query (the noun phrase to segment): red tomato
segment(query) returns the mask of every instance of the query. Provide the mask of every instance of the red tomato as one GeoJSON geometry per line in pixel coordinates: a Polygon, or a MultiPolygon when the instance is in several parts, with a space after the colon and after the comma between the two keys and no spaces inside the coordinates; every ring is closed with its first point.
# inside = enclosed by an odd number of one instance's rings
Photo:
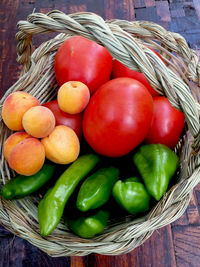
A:
{"type": "MultiPolygon", "coordinates": [[[[116,60],[114,60],[113,65],[112,75],[114,78],[123,77],[129,77],[137,80],[143,84],[149,91],[152,96],[158,96],[159,94],[159,93],[155,91],[151,85],[149,83],[145,77],[144,74],[136,71],[132,70],[125,66],[123,64],[116,60]]],[[[165,63],[161,56],[155,51],[153,49],[149,48],[150,49],[165,63]]]]}
{"type": "Polygon", "coordinates": [[[153,102],[152,97],[146,88],[138,81],[130,78],[118,78],[109,81],[99,88],[92,97],[83,115],[83,133],[86,140],[91,147],[98,153],[106,156],[113,157],[123,156],[135,148],[139,143],[143,141],[147,134],[152,120],[153,110],[153,102]]]}
{"type": "Polygon", "coordinates": [[[162,96],[158,97],[153,97],[154,109],[153,118],[151,127],[149,132],[145,140],[148,143],[158,143],[163,144],[171,148],[174,148],[176,144],[177,144],[180,137],[180,135],[184,127],[184,114],[172,106],[169,101],[166,97],[160,97],[162,96]]]}
{"type": "Polygon", "coordinates": [[[64,125],[69,127],[73,129],[79,138],[80,140],[82,133],[82,113],[74,114],[73,115],[62,111],[59,107],[57,100],[53,100],[42,105],[50,109],[53,113],[55,117],[56,121],[56,126],[59,125],[64,125]]]}
{"type": "Polygon", "coordinates": [[[80,81],[87,85],[92,93],[101,85],[108,81],[110,77],[112,69],[112,57],[106,48],[98,44],[83,37],[79,36],[74,36],[65,41],[62,45],[58,50],[55,57],[55,72],[57,81],[59,86],[68,81],[80,81]]]}

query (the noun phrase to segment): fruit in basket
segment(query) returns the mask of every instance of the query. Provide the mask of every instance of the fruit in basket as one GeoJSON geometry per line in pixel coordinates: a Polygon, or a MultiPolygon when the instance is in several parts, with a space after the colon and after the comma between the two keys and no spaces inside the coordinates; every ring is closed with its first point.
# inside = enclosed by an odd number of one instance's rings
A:
{"type": "Polygon", "coordinates": [[[9,155],[12,150],[15,146],[16,145],[23,140],[32,136],[29,135],[25,132],[17,132],[15,133],[14,133],[8,137],[4,143],[3,152],[4,156],[6,160],[7,161],[8,161],[9,155]]]}
{"type": "MultiPolygon", "coordinates": [[[[159,94],[158,92],[153,89],[153,88],[147,80],[144,75],[144,74],[130,69],[121,63],[117,60],[114,60],[113,64],[112,75],[114,78],[123,77],[129,77],[137,80],[143,84],[148,90],[151,94],[153,96],[158,96],[159,94]]],[[[165,63],[163,59],[160,55],[159,53],[158,53],[154,50],[150,48],[148,49],[150,49],[165,63]]]]}
{"type": "Polygon", "coordinates": [[[81,156],[67,168],[65,172],[61,175],[53,187],[49,189],[43,198],[40,202],[38,208],[38,216],[40,228],[40,233],[42,236],[46,236],[50,234],[56,227],[60,221],[64,211],[65,206],[69,198],[72,194],[77,186],[80,182],[96,165],[99,161],[99,157],[94,154],[87,154],[81,156]]]}
{"type": "Polygon", "coordinates": [[[22,198],[35,192],[51,179],[54,173],[55,167],[53,165],[45,163],[42,167],[36,174],[29,176],[20,175],[12,179],[5,184],[2,188],[1,193],[4,198],[9,200],[22,198]]]}
{"type": "Polygon", "coordinates": [[[60,126],[56,126],[49,136],[46,137],[41,140],[42,144],[44,145],[46,157],[53,162],[60,164],[68,164],[76,160],[79,154],[80,149],[80,145],[79,140],[76,134],[72,129],[68,127],[63,125],[58,125],[60,126]]]}
{"type": "Polygon", "coordinates": [[[81,82],[77,81],[71,81],[64,83],[59,89],[57,95],[58,104],[61,110],[70,114],[76,114],[81,112],[84,110],[88,103],[90,98],[90,92],[87,86],[81,82]]]}
{"type": "Polygon", "coordinates": [[[112,68],[112,57],[106,48],[96,43],[81,36],[73,36],[64,42],[58,50],[55,57],[55,73],[57,81],[60,86],[66,82],[71,81],[80,81],[87,85],[89,89],[91,94],[99,88],[99,86],[103,84],[109,80],[111,74],[112,68]]]}
{"type": "Polygon", "coordinates": [[[28,111],[26,111],[22,119],[22,123],[24,128],[26,132],[34,137],[38,138],[42,138],[47,136],[52,132],[55,127],[55,118],[51,110],[45,107],[41,106],[31,107],[28,111]]]}
{"type": "Polygon", "coordinates": [[[69,127],[72,128],[77,135],[80,141],[82,133],[82,113],[72,114],[70,114],[61,110],[58,104],[58,103],[57,99],[56,99],[43,104],[42,106],[49,108],[53,113],[56,121],[56,126],[60,125],[64,125],[69,127]]]}
{"type": "Polygon", "coordinates": [[[14,147],[11,151],[8,158],[8,162],[9,166],[19,174],[26,175],[24,176],[29,176],[34,174],[38,172],[42,167],[44,163],[45,157],[45,151],[43,146],[39,140],[35,138],[31,137],[32,138],[27,138],[23,140],[14,146],[14,147]]]}
{"type": "Polygon", "coordinates": [[[111,157],[117,157],[125,155],[131,151],[144,140],[149,130],[152,121],[153,111],[153,102],[152,97],[146,88],[138,81],[130,78],[117,78],[107,82],[98,89],[92,97],[87,107],[84,112],[83,121],[83,133],[87,142],[97,153],[111,157]]]}
{"type": "Polygon", "coordinates": [[[118,179],[119,173],[119,169],[114,167],[109,167],[107,168],[102,168],[98,170],[86,179],[81,186],[79,191],[78,194],[76,204],[77,207],[80,211],[85,212],[91,209],[95,209],[101,206],[107,202],[108,201],[111,194],[112,188],[115,183],[118,179]]]}
{"type": "Polygon", "coordinates": [[[113,196],[118,204],[124,209],[130,213],[130,214],[135,215],[142,212],[148,211],[149,207],[150,200],[150,196],[148,192],[146,190],[144,186],[137,177],[131,177],[126,179],[123,182],[120,180],[116,182],[112,190],[112,192],[113,196]]]}
{"type": "Polygon", "coordinates": [[[145,140],[148,143],[153,144],[163,144],[171,148],[174,148],[178,142],[181,134],[184,128],[184,115],[183,113],[172,106],[169,101],[166,97],[158,96],[160,97],[154,97],[153,100],[154,106],[154,110],[152,124],[150,128],[149,132],[145,140]]]}
{"type": "Polygon", "coordinates": [[[31,95],[25,92],[21,91],[16,91],[18,92],[11,93],[5,100],[3,104],[2,111],[2,118],[4,122],[8,128],[14,131],[19,131],[23,130],[22,119],[23,116],[26,111],[32,107],[40,105],[38,99],[31,95]]]}
{"type": "Polygon", "coordinates": [[[77,218],[65,218],[65,223],[74,233],[83,238],[92,238],[96,235],[102,232],[106,226],[108,221],[109,216],[109,212],[106,210],[102,210],[104,209],[96,211],[93,215],[83,216],[83,215],[77,218]]]}
{"type": "Polygon", "coordinates": [[[69,127],[73,129],[79,138],[80,140],[82,133],[82,113],[74,114],[70,114],[62,111],[59,107],[57,100],[53,100],[43,104],[42,106],[44,106],[48,108],[53,112],[56,122],[56,126],[60,125],[64,125],[69,127]]]}
{"type": "Polygon", "coordinates": [[[164,145],[160,144],[147,144],[149,145],[144,145],[140,147],[133,157],[133,161],[140,174],[142,179],[149,194],[153,196],[158,202],[163,195],[164,195],[167,190],[170,181],[175,173],[178,166],[179,161],[178,157],[171,149],[164,145]]]}

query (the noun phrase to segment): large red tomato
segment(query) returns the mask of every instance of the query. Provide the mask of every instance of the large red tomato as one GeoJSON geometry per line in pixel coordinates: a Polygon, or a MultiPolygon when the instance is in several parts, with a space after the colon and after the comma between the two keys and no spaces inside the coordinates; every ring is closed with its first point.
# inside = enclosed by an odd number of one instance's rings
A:
{"type": "Polygon", "coordinates": [[[82,133],[82,113],[74,114],[73,115],[62,111],[59,107],[57,100],[53,100],[42,105],[50,109],[53,113],[55,117],[56,123],[56,125],[64,125],[69,127],[73,129],[79,138],[80,140],[82,133]]]}
{"type": "Polygon", "coordinates": [[[183,113],[172,106],[167,98],[165,97],[159,96],[161,97],[155,97],[153,98],[154,108],[153,118],[151,127],[147,136],[145,140],[146,140],[147,143],[158,143],[163,144],[171,148],[174,148],[176,144],[177,144],[180,137],[180,135],[184,127],[184,115],[183,113]]]}
{"type": "MultiPolygon", "coordinates": [[[[143,84],[149,91],[152,96],[158,96],[159,94],[160,93],[156,92],[147,80],[144,75],[145,74],[132,70],[125,66],[123,64],[116,60],[114,60],[113,64],[112,75],[114,78],[123,77],[129,77],[137,80],[143,84]]],[[[161,60],[165,63],[161,56],[157,52],[150,48],[161,60]]]]}
{"type": "Polygon", "coordinates": [[[117,78],[107,82],[98,89],[92,97],[83,115],[83,133],[85,138],[88,143],[97,153],[111,157],[117,157],[125,155],[135,148],[139,143],[143,141],[147,134],[152,120],[153,110],[153,102],[152,97],[146,88],[138,81],[130,78],[117,78]]]}
{"type": "Polygon", "coordinates": [[[112,57],[106,48],[98,44],[83,37],[79,36],[74,36],[65,41],[58,50],[55,57],[55,72],[57,81],[59,86],[68,81],[81,81],[89,87],[91,94],[101,85],[108,81],[110,77],[112,69],[112,57]]]}

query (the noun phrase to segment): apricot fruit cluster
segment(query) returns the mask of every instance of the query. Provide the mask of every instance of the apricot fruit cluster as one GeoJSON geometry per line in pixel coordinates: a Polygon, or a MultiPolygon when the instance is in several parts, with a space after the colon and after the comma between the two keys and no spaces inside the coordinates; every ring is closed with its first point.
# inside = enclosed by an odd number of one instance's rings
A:
{"type": "MultiPolygon", "coordinates": [[[[49,108],[42,106],[37,98],[28,93],[22,91],[18,91],[10,94],[3,103],[2,112],[2,118],[6,126],[11,130],[16,132],[10,135],[4,143],[3,154],[10,167],[19,174],[29,176],[38,172],[42,167],[45,161],[45,157],[53,162],[60,164],[68,164],[76,160],[79,154],[80,148],[80,144],[79,139],[73,129],[67,126],[62,125],[56,126],[54,114],[49,108]]],[[[87,105],[89,101],[90,96],[88,87],[83,83],[76,81],[71,81],[62,85],[58,92],[57,100],[61,110],[70,114],[76,114],[82,112],[87,105]]]]}

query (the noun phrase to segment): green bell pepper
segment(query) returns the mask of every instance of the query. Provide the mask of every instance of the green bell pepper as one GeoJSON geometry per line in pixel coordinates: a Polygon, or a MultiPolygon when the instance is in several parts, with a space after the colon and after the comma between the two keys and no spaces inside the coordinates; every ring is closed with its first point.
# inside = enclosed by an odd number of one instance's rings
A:
{"type": "Polygon", "coordinates": [[[164,195],[167,190],[169,183],[171,179],[175,173],[178,166],[179,160],[176,154],[170,149],[166,146],[161,144],[147,144],[149,145],[144,145],[140,147],[138,151],[133,155],[133,161],[139,172],[143,180],[147,190],[158,202],[163,195],[164,195]]]}
{"type": "Polygon", "coordinates": [[[69,198],[72,194],[79,182],[95,167],[99,160],[99,157],[96,155],[91,153],[91,154],[82,155],[74,162],[69,166],[65,172],[61,175],[52,189],[46,193],[44,197],[40,202],[38,208],[38,216],[40,228],[40,233],[42,236],[46,236],[50,234],[54,230],[58,224],[63,214],[65,206],[69,198]]]}
{"type": "Polygon", "coordinates": [[[20,175],[15,178],[12,179],[5,184],[2,188],[1,194],[5,199],[9,199],[10,200],[15,199],[22,198],[36,191],[40,188],[46,183],[50,180],[54,173],[55,167],[54,165],[48,164],[47,163],[43,165],[43,167],[35,174],[30,176],[26,176],[20,175]]]}
{"type": "Polygon", "coordinates": [[[120,180],[116,182],[112,190],[112,194],[117,203],[124,209],[130,213],[130,214],[135,215],[142,212],[149,210],[150,195],[149,194],[146,190],[144,186],[137,177],[131,177],[129,178],[128,178],[123,182],[120,180]]]}
{"type": "Polygon", "coordinates": [[[78,218],[74,219],[69,219],[65,218],[65,223],[74,233],[83,238],[92,238],[96,235],[102,232],[107,224],[107,223],[109,216],[109,212],[105,210],[98,210],[94,215],[86,216],[82,216],[78,218]]]}
{"type": "Polygon", "coordinates": [[[95,209],[103,205],[104,204],[108,201],[112,191],[112,188],[114,184],[117,180],[119,175],[119,169],[118,169],[114,167],[107,167],[109,168],[104,168],[100,169],[87,178],[83,183],[80,188],[77,198],[76,205],[79,210],[83,212],[87,211],[91,209],[95,209]]]}

